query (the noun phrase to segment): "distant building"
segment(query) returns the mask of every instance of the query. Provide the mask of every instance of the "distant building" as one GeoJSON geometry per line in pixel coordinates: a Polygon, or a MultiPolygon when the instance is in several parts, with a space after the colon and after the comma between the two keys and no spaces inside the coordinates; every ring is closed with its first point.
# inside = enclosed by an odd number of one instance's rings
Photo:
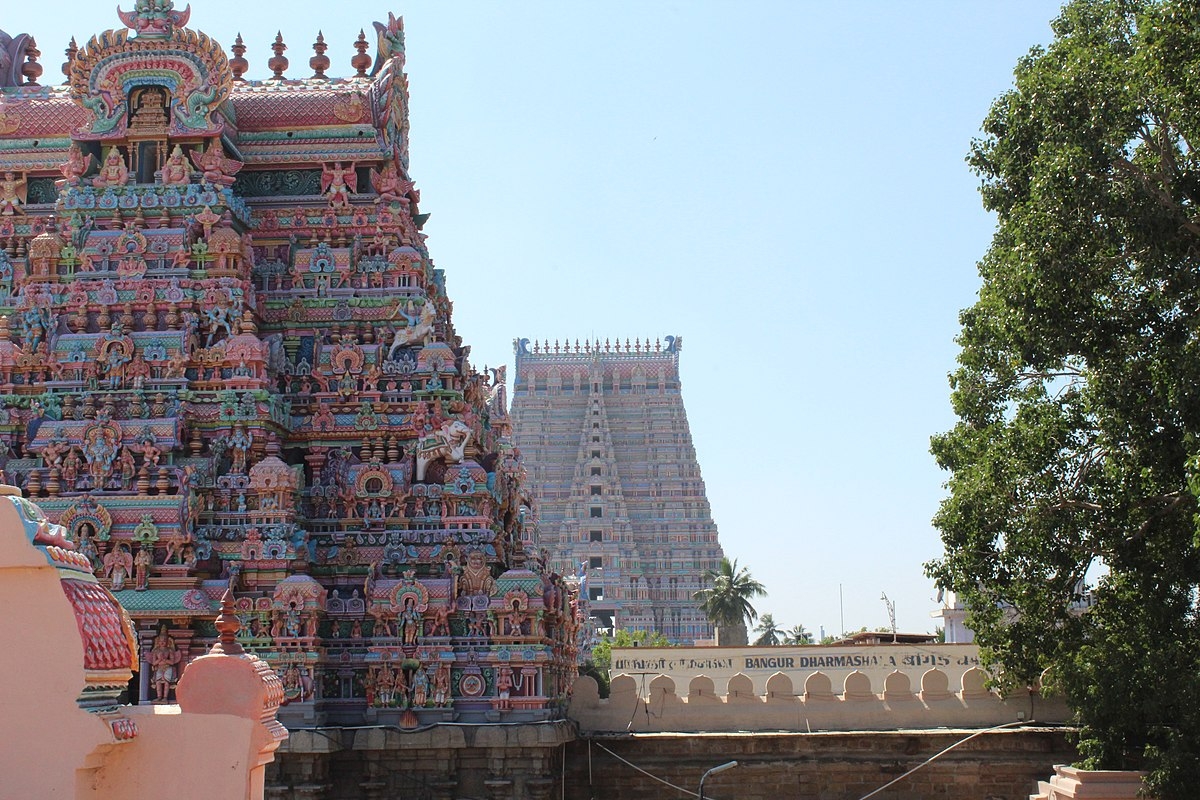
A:
{"type": "Polygon", "coordinates": [[[677,644],[713,638],[713,628],[692,598],[706,570],[717,568],[723,556],[692,441],[680,389],[679,366],[681,339],[667,336],[666,343],[591,343],[568,345],[517,342],[513,409],[514,439],[523,456],[539,512],[539,544],[548,550],[554,570],[571,575],[584,568],[590,609],[598,628],[658,631],[677,644]]]}
{"type": "Polygon", "coordinates": [[[876,645],[911,645],[934,644],[939,642],[939,638],[936,634],[920,633],[894,633],[890,631],[860,631],[843,637],[833,642],[833,645],[855,646],[876,645]]]}
{"type": "Polygon", "coordinates": [[[947,590],[939,590],[939,600],[941,606],[929,615],[941,620],[940,626],[944,632],[944,641],[949,644],[966,644],[974,642],[974,631],[965,625],[966,609],[964,604],[955,592],[947,590]]]}
{"type": "MultiPolygon", "coordinates": [[[[976,634],[966,623],[967,609],[961,598],[954,591],[939,589],[938,601],[941,605],[930,614],[931,618],[940,619],[945,635],[943,640],[947,643],[974,643],[976,634]]],[[[1083,614],[1097,603],[1096,589],[1090,587],[1084,579],[1080,579],[1075,584],[1072,598],[1067,608],[1074,615],[1083,614]]],[[[1010,619],[1015,619],[1018,612],[1010,605],[1004,602],[1000,607],[1004,610],[1005,616],[1010,619]]]]}

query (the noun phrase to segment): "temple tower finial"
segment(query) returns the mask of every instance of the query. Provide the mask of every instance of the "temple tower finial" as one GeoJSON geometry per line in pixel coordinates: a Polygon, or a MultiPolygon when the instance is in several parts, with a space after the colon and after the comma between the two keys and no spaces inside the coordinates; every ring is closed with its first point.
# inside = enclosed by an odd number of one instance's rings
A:
{"type": "Polygon", "coordinates": [[[269,68],[274,72],[269,81],[283,81],[285,72],[289,65],[289,61],[283,53],[288,49],[286,44],[284,43],[281,31],[279,31],[271,47],[274,54],[268,63],[269,68]]]}

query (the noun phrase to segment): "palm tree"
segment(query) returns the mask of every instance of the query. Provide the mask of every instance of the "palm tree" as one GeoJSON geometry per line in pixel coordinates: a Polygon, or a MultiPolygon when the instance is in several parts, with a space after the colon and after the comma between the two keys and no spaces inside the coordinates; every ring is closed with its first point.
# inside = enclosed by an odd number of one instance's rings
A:
{"type": "Polygon", "coordinates": [[[749,602],[751,598],[767,594],[764,587],[752,577],[747,568],[739,568],[736,559],[732,561],[723,557],[717,570],[706,570],[704,578],[712,584],[694,593],[693,598],[700,602],[700,607],[707,617],[718,629],[718,645],[722,638],[720,629],[725,628],[731,633],[740,629],[739,644],[746,644],[745,625],[747,620],[752,622],[757,619],[757,612],[749,602]]]}
{"type": "Polygon", "coordinates": [[[759,623],[754,629],[755,632],[761,634],[754,640],[754,645],[759,646],[775,646],[780,644],[780,636],[781,630],[776,623],[771,613],[766,613],[762,615],[759,623]]]}
{"type": "Polygon", "coordinates": [[[813,638],[811,633],[802,625],[797,625],[785,632],[783,643],[786,645],[805,645],[812,644],[813,638]]]}

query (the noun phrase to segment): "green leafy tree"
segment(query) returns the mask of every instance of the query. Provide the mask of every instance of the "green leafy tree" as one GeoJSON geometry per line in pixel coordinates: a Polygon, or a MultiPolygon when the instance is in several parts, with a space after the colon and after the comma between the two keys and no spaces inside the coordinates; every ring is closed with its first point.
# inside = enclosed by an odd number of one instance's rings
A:
{"type": "Polygon", "coordinates": [[[591,657],[580,669],[580,675],[589,675],[597,681],[601,698],[609,697],[609,690],[611,663],[611,652],[613,647],[669,647],[673,644],[661,633],[641,630],[632,632],[624,629],[617,629],[614,634],[602,636],[592,648],[591,657]]]}
{"type": "Polygon", "coordinates": [[[999,682],[1009,688],[1045,684],[1064,693],[1077,716],[1083,767],[1150,770],[1151,791],[1161,800],[1192,798],[1200,778],[1200,551],[1196,519],[1200,474],[1200,155],[1200,14],[1195,0],[1074,0],[1053,24],[1054,42],[1023,57],[1015,71],[1015,87],[996,100],[968,159],[982,179],[983,204],[999,219],[992,245],[979,266],[982,282],[978,301],[961,315],[959,367],[950,379],[957,425],[933,439],[932,452],[949,475],[949,494],[935,518],[946,554],[927,566],[929,575],[964,598],[984,656],[999,669],[999,682]],[[1093,593],[1084,591],[1087,579],[1099,581],[1093,593]]]}
{"type": "Polygon", "coordinates": [[[781,635],[783,632],[778,626],[771,613],[764,613],[761,617],[758,625],[754,628],[754,632],[761,634],[754,640],[753,644],[757,646],[775,646],[781,644],[781,635]]]}
{"type": "Polygon", "coordinates": [[[722,558],[717,570],[707,570],[704,577],[711,585],[694,593],[694,599],[700,602],[701,609],[710,621],[719,628],[730,629],[740,629],[744,637],[746,623],[756,621],[758,614],[749,600],[766,594],[765,587],[751,576],[748,568],[738,566],[736,559],[731,562],[728,558],[722,558]]]}
{"type": "Polygon", "coordinates": [[[783,644],[788,645],[809,645],[813,643],[813,636],[803,624],[795,626],[786,632],[783,640],[783,644]]]}

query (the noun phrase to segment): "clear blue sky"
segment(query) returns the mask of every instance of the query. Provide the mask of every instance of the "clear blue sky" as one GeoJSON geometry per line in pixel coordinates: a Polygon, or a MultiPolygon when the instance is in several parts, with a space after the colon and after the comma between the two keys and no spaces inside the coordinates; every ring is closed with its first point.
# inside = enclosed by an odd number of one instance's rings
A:
{"type": "MultiPolygon", "coordinates": [[[[289,44],[290,77],[306,77],[313,38],[323,28],[335,75],[347,75],[357,31],[393,11],[406,19],[412,103],[412,174],[422,191],[432,258],[446,271],[457,324],[479,367],[512,361],[512,339],[683,335],[684,398],[723,547],[764,583],[771,594],[756,604],[784,624],[839,630],[839,586],[843,587],[845,628],[886,626],[882,591],[895,601],[901,630],[931,630],[934,591],[920,565],[941,551],[931,524],[945,481],[928,453],[929,436],[952,425],[946,376],[954,365],[958,311],[972,302],[979,283],[974,265],[986,249],[995,223],[982,209],[964,157],[993,98],[1010,85],[1014,63],[1030,46],[1048,41],[1058,2],[594,2],[547,0],[523,3],[360,0],[270,3],[194,0],[191,23],[228,46],[239,30],[247,42],[252,78],[263,78],[277,28],[289,44]]],[[[57,81],[66,40],[120,25],[111,3],[4,3],[0,28],[37,37],[48,81],[57,81]]]]}

